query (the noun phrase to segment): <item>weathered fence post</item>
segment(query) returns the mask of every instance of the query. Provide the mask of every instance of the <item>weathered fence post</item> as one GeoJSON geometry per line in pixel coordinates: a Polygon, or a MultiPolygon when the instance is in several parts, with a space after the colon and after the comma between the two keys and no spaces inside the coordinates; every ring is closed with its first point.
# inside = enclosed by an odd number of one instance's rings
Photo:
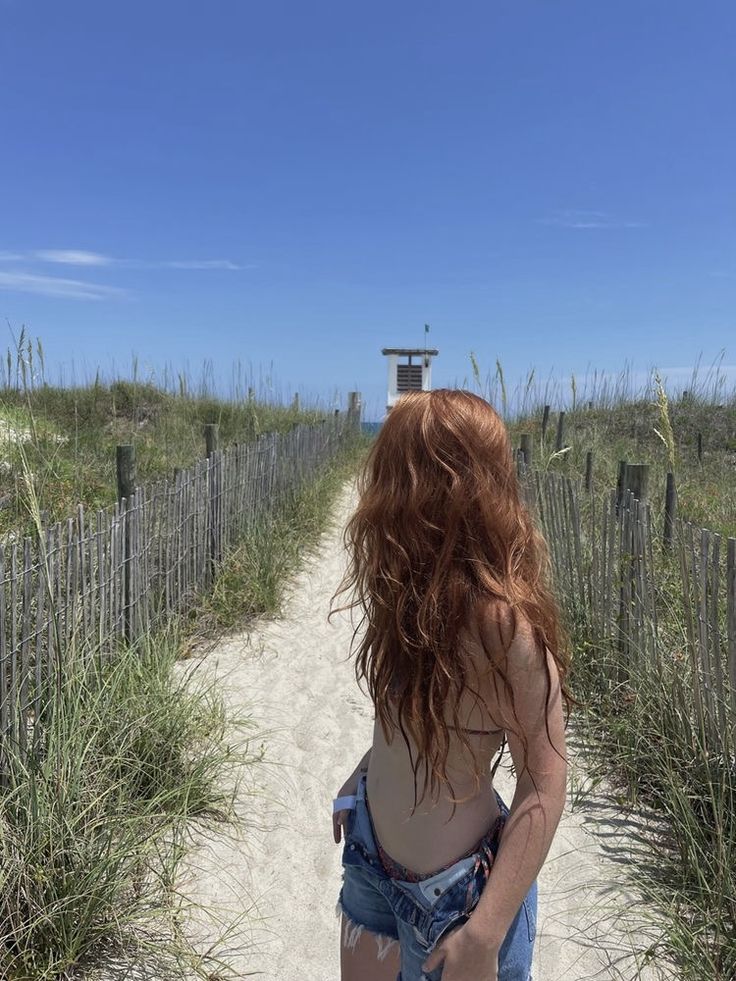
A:
{"type": "Polygon", "coordinates": [[[623,500],[625,490],[626,478],[626,472],[627,464],[626,460],[619,460],[618,464],[618,468],[616,492],[615,511],[616,515],[619,514],[623,500]]]}
{"type": "Polygon", "coordinates": [[[736,745],[736,538],[729,537],[727,543],[726,568],[726,616],[728,671],[730,686],[730,697],[732,717],[732,747],[736,745]]]}
{"type": "Polygon", "coordinates": [[[585,486],[585,491],[591,491],[592,487],[592,469],[593,451],[589,450],[586,454],[585,486]]]}
{"type": "Polygon", "coordinates": [[[627,464],[626,471],[626,480],[627,488],[631,490],[633,496],[641,502],[645,502],[648,500],[649,468],[649,464],[627,464]]]}
{"type": "Polygon", "coordinates": [[[589,400],[588,403],[588,409],[591,410],[593,409],[594,402],[593,400],[589,400]]]}
{"type": "Polygon", "coordinates": [[[127,499],[135,492],[135,447],[131,444],[120,444],[116,448],[117,488],[119,502],[124,498],[127,499]]]}
{"type": "Polygon", "coordinates": [[[357,431],[360,429],[362,404],[360,392],[353,391],[348,393],[348,406],[347,415],[348,427],[357,431]]]}
{"type": "Polygon", "coordinates": [[[516,465],[517,477],[520,479],[524,479],[526,472],[526,463],[523,449],[517,449],[515,454],[516,458],[516,465]]]}
{"type": "Polygon", "coordinates": [[[630,676],[630,660],[635,644],[635,612],[632,608],[636,586],[637,538],[636,518],[641,512],[629,484],[629,473],[633,466],[625,465],[623,469],[623,487],[618,526],[619,556],[619,602],[616,626],[617,649],[619,654],[616,667],[616,684],[628,683],[630,676]]]}
{"type": "Polygon", "coordinates": [[[123,528],[123,627],[125,640],[129,642],[132,638],[131,595],[131,545],[130,498],[134,495],[136,482],[135,469],[135,447],[131,444],[119,444],[116,448],[117,492],[122,514],[123,528]]]}
{"type": "Polygon", "coordinates": [[[697,436],[697,450],[698,462],[702,465],[702,433],[698,431],[697,436]]]}
{"type": "Polygon", "coordinates": [[[300,411],[300,397],[298,392],[294,394],[292,405],[292,409],[295,413],[300,411]]]}
{"type": "Polygon", "coordinates": [[[632,497],[641,502],[642,507],[638,509],[638,514],[641,521],[642,529],[646,532],[646,522],[647,518],[646,505],[648,501],[649,473],[649,465],[645,464],[627,464],[625,475],[625,483],[624,492],[628,489],[631,493],[632,497]]]}
{"type": "Polygon", "coordinates": [[[218,537],[219,491],[218,467],[219,457],[218,453],[219,445],[219,427],[217,423],[205,424],[204,430],[206,453],[206,457],[209,462],[208,475],[209,479],[208,494],[208,515],[209,531],[208,556],[210,581],[214,580],[217,560],[219,559],[218,537]]]}
{"type": "Polygon", "coordinates": [[[212,424],[205,424],[204,430],[206,451],[206,457],[208,458],[219,448],[219,428],[218,424],[214,423],[212,424]]]}
{"type": "Polygon", "coordinates": [[[673,472],[668,472],[666,479],[665,508],[664,521],[663,547],[668,550],[672,549],[676,514],[676,490],[673,472]]]}
{"type": "Polygon", "coordinates": [[[550,411],[550,405],[545,403],[543,414],[542,423],[542,428],[541,435],[543,442],[546,435],[546,431],[548,423],[550,411]]]}
{"type": "Polygon", "coordinates": [[[528,433],[522,433],[520,436],[520,450],[524,458],[524,463],[526,467],[530,467],[533,461],[532,456],[532,436],[528,433]]]}
{"type": "Polygon", "coordinates": [[[563,446],[564,428],[565,412],[561,410],[558,416],[558,421],[556,437],[556,449],[557,451],[561,450],[563,446]]]}

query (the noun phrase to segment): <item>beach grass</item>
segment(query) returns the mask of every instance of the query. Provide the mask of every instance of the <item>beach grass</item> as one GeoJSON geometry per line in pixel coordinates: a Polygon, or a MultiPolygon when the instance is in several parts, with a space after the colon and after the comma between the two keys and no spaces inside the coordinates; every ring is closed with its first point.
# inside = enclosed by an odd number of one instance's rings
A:
{"type": "MultiPolygon", "coordinates": [[[[574,694],[586,704],[576,712],[576,730],[584,739],[587,775],[596,785],[606,780],[624,809],[651,808],[661,819],[656,830],[636,831],[646,839],[646,848],[630,871],[632,885],[643,898],[642,913],[657,922],[667,940],[662,948],[649,953],[675,963],[683,981],[732,981],[736,976],[736,758],[711,754],[691,712],[682,708],[693,703],[681,575],[677,552],[669,553],[656,544],[658,623],[656,661],[634,651],[623,667],[624,682],[612,684],[610,665],[621,655],[598,636],[589,613],[560,585],[560,597],[574,646],[569,683],[574,694]]],[[[538,392],[519,386],[528,407],[507,422],[513,445],[518,447],[521,433],[532,433],[536,468],[583,480],[588,450],[593,453],[593,494],[580,496],[582,525],[586,527],[591,500],[599,509],[616,484],[619,462],[649,465],[649,499],[655,526],[661,536],[667,472],[675,474],[678,516],[696,525],[727,537],[736,535],[736,392],[726,390],[721,378],[700,383],[696,372],[684,392],[668,393],[656,369],[642,390],[633,391],[628,373],[592,392],[538,392]],[[566,411],[562,452],[554,448],[559,409],[566,411]],[[541,433],[543,404],[551,408],[545,439],[541,433]]]]}
{"type": "MultiPolygon", "coordinates": [[[[277,613],[287,580],[314,547],[329,520],[335,498],[366,449],[368,439],[356,431],[314,476],[271,508],[219,566],[211,593],[131,644],[118,640],[101,649],[72,644],[60,654],[62,683],[54,688],[53,703],[39,704],[33,727],[33,752],[25,754],[13,740],[5,740],[5,781],[0,787],[0,977],[9,981],[51,981],[73,979],[113,981],[119,978],[224,979],[233,975],[218,950],[231,942],[237,919],[203,951],[194,948],[181,925],[190,901],[177,891],[178,872],[192,834],[218,835],[226,825],[244,831],[234,803],[243,798],[243,782],[264,757],[264,744],[247,712],[227,709],[217,681],[206,681],[187,660],[194,643],[213,643],[227,629],[247,629],[253,617],[277,613]],[[172,670],[182,660],[186,671],[172,670]]],[[[214,398],[167,393],[143,383],[115,383],[65,391],[30,384],[18,367],[19,387],[2,391],[12,485],[4,486],[14,499],[2,513],[6,534],[37,534],[48,514],[61,516],[79,492],[88,507],[101,506],[115,500],[114,444],[135,439],[141,476],[164,475],[175,465],[188,466],[203,450],[203,423],[219,421],[221,444],[325,418],[324,410],[299,411],[250,399],[234,406],[214,398]]]]}
{"type": "Polygon", "coordinates": [[[64,385],[47,383],[43,346],[22,331],[15,344],[0,361],[0,540],[33,532],[32,518],[23,502],[23,453],[45,521],[65,520],[81,502],[88,511],[108,506],[116,500],[116,445],[134,445],[137,484],[145,484],[173,474],[175,468],[186,469],[205,456],[204,425],[217,423],[220,446],[251,441],[266,432],[288,432],[296,423],[317,423],[333,415],[333,406],[315,399],[312,404],[285,399],[270,377],[257,379],[237,364],[232,370],[236,379],[227,398],[218,395],[207,364],[197,384],[182,374],[157,380],[141,376],[134,358],[129,377],[112,376],[105,381],[99,371],[85,384],[64,385]]]}

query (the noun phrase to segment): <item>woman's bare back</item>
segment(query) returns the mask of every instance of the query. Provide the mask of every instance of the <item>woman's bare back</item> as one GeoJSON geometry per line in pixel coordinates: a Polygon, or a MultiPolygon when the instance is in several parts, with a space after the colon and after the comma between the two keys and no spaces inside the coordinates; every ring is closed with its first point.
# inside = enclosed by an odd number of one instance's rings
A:
{"type": "MultiPolygon", "coordinates": [[[[490,774],[491,763],[503,740],[503,732],[491,716],[488,705],[479,704],[476,697],[467,692],[460,702],[459,717],[467,728],[484,733],[466,733],[476,764],[459,737],[451,728],[447,771],[456,799],[469,798],[454,808],[447,787],[441,787],[439,800],[432,800],[429,791],[423,801],[423,765],[419,766],[417,776],[417,800],[421,800],[413,815],[414,795],[414,776],[406,744],[400,732],[394,733],[391,743],[386,741],[380,721],[376,718],[367,781],[367,794],[376,835],[386,852],[396,861],[418,873],[432,872],[454,861],[473,847],[491,827],[500,813],[490,774]],[[476,768],[483,775],[478,789],[474,774],[476,768]]],[[[470,633],[465,636],[465,650],[478,656],[480,641],[477,635],[470,633]]],[[[416,760],[416,747],[412,745],[412,755],[416,760]]],[[[448,711],[448,727],[452,720],[448,711]]]]}

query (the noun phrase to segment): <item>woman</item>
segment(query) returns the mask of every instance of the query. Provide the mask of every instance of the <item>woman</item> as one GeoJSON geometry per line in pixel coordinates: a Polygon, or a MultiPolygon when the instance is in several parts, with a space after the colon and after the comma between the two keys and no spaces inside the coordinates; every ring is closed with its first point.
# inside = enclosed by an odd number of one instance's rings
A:
{"type": "Polygon", "coordinates": [[[358,685],[365,679],[376,713],[372,746],[340,789],[334,803],[333,827],[336,844],[344,830],[343,881],[337,908],[342,918],[341,981],[530,981],[537,915],[537,875],[546,857],[564,807],[567,767],[561,698],[578,705],[565,686],[568,641],[548,581],[549,551],[521,501],[509,437],[501,418],[485,400],[467,391],[441,389],[403,394],[385,420],[358,479],[359,503],[344,532],[349,561],[345,576],[332,599],[353,589],[353,601],[329,613],[360,607],[364,629],[355,664],[358,685]],[[493,786],[490,759],[507,740],[518,781],[510,809],[493,786]]]}

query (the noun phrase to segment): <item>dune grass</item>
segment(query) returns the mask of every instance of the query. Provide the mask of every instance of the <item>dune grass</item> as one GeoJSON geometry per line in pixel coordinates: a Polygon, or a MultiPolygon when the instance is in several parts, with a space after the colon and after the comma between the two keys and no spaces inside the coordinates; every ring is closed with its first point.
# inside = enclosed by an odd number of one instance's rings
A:
{"type": "Polygon", "coordinates": [[[9,779],[0,796],[0,976],[10,981],[86,977],[94,968],[112,961],[155,965],[157,978],[210,977],[216,960],[200,959],[174,930],[178,900],[172,886],[180,853],[193,822],[207,829],[234,820],[233,794],[223,791],[238,770],[257,761],[261,750],[253,748],[250,720],[226,715],[216,688],[190,675],[175,682],[171,667],[181,648],[176,628],[172,624],[153,638],[105,652],[67,652],[62,689],[48,725],[36,725],[37,751],[25,760],[10,748],[9,779]]]}
{"type": "Polygon", "coordinates": [[[687,685],[688,667],[676,647],[668,649],[670,659],[661,675],[645,664],[633,664],[628,684],[611,689],[610,678],[597,668],[602,646],[593,642],[584,622],[574,632],[575,653],[571,679],[574,692],[587,698],[588,708],[577,720],[576,730],[585,743],[586,768],[591,779],[606,778],[626,808],[650,807],[662,816],[666,831],[646,835],[646,849],[639,849],[639,864],[630,870],[632,883],[643,897],[647,914],[660,924],[668,941],[663,953],[678,966],[679,976],[686,981],[732,981],[736,974],[736,765],[708,753],[691,718],[681,711],[686,700],[672,694],[687,685]]]}
{"type": "Polygon", "coordinates": [[[12,534],[32,534],[32,520],[24,505],[21,451],[25,454],[42,512],[49,521],[64,520],[81,501],[88,510],[112,505],[117,496],[115,456],[116,445],[130,442],[135,447],[137,483],[144,484],[188,467],[205,456],[204,424],[218,423],[220,446],[251,441],[264,432],[288,432],[295,424],[320,422],[334,411],[320,404],[298,408],[292,399],[288,404],[278,401],[272,384],[256,385],[254,378],[238,371],[239,382],[230,398],[218,397],[206,368],[198,386],[183,375],[162,383],[139,377],[135,358],[130,378],[116,377],[104,381],[98,371],[92,383],[81,385],[50,385],[46,380],[42,345],[22,331],[15,346],[0,363],[0,541],[12,534]]]}
{"type": "Polygon", "coordinates": [[[223,825],[242,826],[242,814],[236,818],[234,800],[243,798],[248,771],[263,759],[264,744],[248,716],[226,711],[218,688],[191,671],[174,681],[173,663],[188,656],[194,644],[213,644],[226,629],[245,628],[253,617],[277,612],[288,576],[294,572],[328,523],[334,499],[366,443],[360,438],[269,519],[225,561],[211,595],[198,598],[199,605],[132,646],[119,643],[114,651],[67,651],[61,693],[48,726],[37,725],[38,752],[27,760],[11,752],[10,784],[0,794],[0,976],[11,981],[124,977],[111,971],[145,964],[145,976],[170,981],[187,978],[231,978],[228,962],[216,952],[226,945],[229,952],[246,910],[204,952],[195,950],[178,924],[191,901],[176,892],[177,870],[195,826],[203,836],[221,834],[223,825]]]}
{"type": "MultiPolygon", "coordinates": [[[[247,800],[249,776],[263,759],[264,743],[247,714],[228,710],[216,682],[207,682],[186,662],[183,673],[172,669],[198,643],[213,643],[226,629],[246,629],[253,617],[277,613],[286,581],[314,545],[328,522],[335,497],[369,442],[357,432],[310,481],[283,499],[222,562],[210,596],[198,596],[196,605],[130,645],[119,641],[103,649],[83,649],[76,643],[62,652],[62,679],[51,704],[42,704],[32,729],[34,752],[24,755],[12,741],[5,740],[5,779],[0,785],[0,977],[7,981],[108,981],[144,977],[170,981],[231,978],[228,961],[217,953],[227,944],[228,952],[246,909],[204,951],[193,948],[181,925],[191,901],[177,892],[178,870],[191,835],[217,835],[228,825],[243,831],[242,807],[236,817],[235,801],[247,800]]],[[[62,509],[82,486],[89,491],[85,504],[108,503],[116,488],[108,451],[120,438],[135,437],[150,450],[148,474],[190,461],[197,455],[203,421],[221,421],[221,440],[248,438],[269,423],[286,428],[310,415],[253,401],[244,405],[172,397],[137,384],[128,390],[128,409],[121,411],[122,382],[105,389],[31,393],[27,384],[14,407],[4,403],[14,456],[17,499],[3,514],[10,532],[38,533],[44,509],[62,509]],[[138,424],[145,399],[161,408],[147,440],[141,442],[138,424]],[[77,420],[88,412],[88,422],[69,431],[67,411],[77,420]],[[113,399],[117,421],[103,438],[113,399]],[[51,455],[45,433],[65,434],[67,441],[54,440],[51,455]],[[70,483],[55,488],[54,479],[67,472],[70,483]],[[25,519],[13,526],[12,513],[25,519]]]]}
{"type": "MultiPolygon", "coordinates": [[[[590,616],[559,589],[573,644],[573,659],[568,683],[586,707],[576,712],[576,732],[585,740],[587,773],[593,783],[608,780],[623,807],[650,806],[663,817],[668,833],[647,836],[647,857],[630,870],[632,885],[646,901],[641,914],[657,922],[667,938],[662,950],[649,951],[652,957],[666,955],[686,981],[733,981],[736,976],[736,757],[725,759],[709,754],[689,709],[690,666],[687,653],[681,579],[677,556],[664,552],[655,541],[657,577],[659,667],[652,667],[643,656],[626,662],[627,681],[615,686],[605,665],[621,656],[596,635],[590,616]]],[[[666,473],[675,473],[679,517],[727,536],[736,536],[736,392],[726,392],[722,383],[700,384],[694,374],[686,393],[671,397],[655,370],[644,391],[632,392],[624,374],[615,385],[598,392],[591,408],[572,380],[572,398],[557,392],[557,402],[547,392],[535,403],[530,385],[522,395],[528,410],[507,421],[514,447],[523,431],[534,435],[534,467],[584,478],[587,450],[593,452],[593,496],[598,506],[615,486],[619,460],[650,465],[649,496],[658,537],[662,534],[666,473]],[[566,412],[563,452],[554,450],[558,409],[566,412]],[[552,406],[545,439],[540,436],[544,402],[552,406]],[[702,460],[698,456],[698,432],[702,441],[702,460]]],[[[590,500],[581,495],[584,529],[590,500]]],[[[481,376],[474,364],[476,383],[481,376]]]]}
{"type": "Polygon", "coordinates": [[[283,506],[271,512],[261,524],[245,537],[224,563],[212,590],[201,597],[192,608],[188,617],[188,637],[191,644],[216,641],[224,632],[245,626],[254,616],[275,616],[280,612],[285,586],[293,573],[308,556],[327,526],[337,494],[357,468],[370,443],[368,436],[356,433],[353,439],[347,442],[339,457],[320,470],[299,495],[286,501],[283,506]]]}

